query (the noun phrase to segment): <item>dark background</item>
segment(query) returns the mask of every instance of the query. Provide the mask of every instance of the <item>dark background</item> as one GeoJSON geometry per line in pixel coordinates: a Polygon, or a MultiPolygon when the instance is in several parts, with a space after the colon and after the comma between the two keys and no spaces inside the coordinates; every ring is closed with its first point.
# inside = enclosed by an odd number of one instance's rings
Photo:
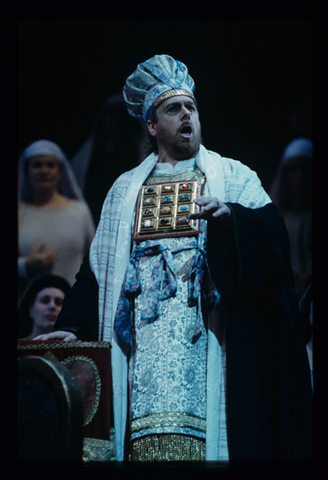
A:
{"type": "MultiPolygon", "coordinates": [[[[43,138],[57,142],[70,159],[90,134],[97,111],[108,96],[121,91],[126,79],[134,70],[137,64],[156,54],[166,53],[186,64],[196,84],[195,94],[199,105],[204,145],[226,157],[238,159],[257,171],[265,187],[268,188],[283,148],[296,135],[291,126],[291,111],[296,101],[308,106],[308,122],[311,123],[312,83],[312,22],[303,20],[246,20],[234,21],[186,20],[117,20],[113,21],[87,20],[20,20],[19,24],[18,87],[19,128],[18,155],[32,141],[43,138]]],[[[310,125],[307,136],[311,136],[310,125]]]]}
{"type": "MultiPolygon", "coordinates": [[[[326,186],[325,166],[326,110],[325,104],[326,78],[323,74],[326,69],[318,70],[326,60],[326,15],[318,10],[315,22],[311,20],[316,3],[302,5],[284,1],[283,6],[270,3],[265,4],[270,13],[244,2],[236,8],[231,4],[232,15],[269,18],[273,12],[278,20],[181,20],[192,10],[196,19],[198,10],[181,4],[180,20],[105,20],[75,20],[80,17],[90,18],[96,15],[93,5],[82,1],[78,10],[59,0],[56,5],[62,8],[61,16],[72,20],[45,20],[49,15],[49,3],[34,8],[33,15],[39,20],[21,20],[9,30],[8,38],[3,44],[3,65],[10,65],[3,73],[7,88],[2,90],[6,114],[4,121],[8,131],[18,132],[15,151],[17,157],[29,143],[42,137],[59,143],[69,158],[75,153],[90,133],[97,112],[104,100],[113,93],[121,91],[127,76],[133,72],[137,64],[156,54],[166,53],[186,63],[196,84],[195,92],[199,105],[205,146],[226,156],[238,159],[257,171],[265,187],[269,186],[283,148],[295,135],[291,123],[291,110],[296,101],[307,104],[311,112],[312,94],[316,97],[315,151],[316,155],[316,206],[314,213],[316,232],[314,239],[314,251],[316,259],[315,307],[316,317],[315,347],[317,379],[326,369],[326,327],[324,302],[326,295],[326,269],[326,203],[322,200],[326,186]],[[316,41],[316,60],[315,90],[312,76],[314,59],[313,44],[314,36],[316,41]],[[12,46],[17,47],[18,55],[12,55],[12,46]]],[[[318,380],[315,398],[315,420],[322,433],[322,424],[326,415],[325,379],[322,383],[318,380]]],[[[3,224],[8,232],[8,245],[15,244],[16,219],[16,206],[14,201],[3,224]]],[[[315,443],[316,459],[326,458],[326,447],[320,436],[315,443]]],[[[176,12],[176,5],[159,5],[161,16],[156,13],[156,18],[176,12]]],[[[20,6],[20,18],[32,18],[31,2],[20,6]]],[[[226,6],[219,4],[214,15],[206,14],[208,18],[218,18],[226,6]]],[[[15,272],[17,259],[15,254],[6,272],[15,272]]],[[[149,10],[136,4],[140,16],[149,10]]],[[[16,179],[14,175],[14,185],[10,192],[10,199],[15,192],[16,179]]],[[[109,13],[98,18],[111,18],[109,13]]],[[[114,4],[108,3],[109,12],[114,4]]],[[[16,290],[10,289],[15,298],[16,290]]],[[[36,472],[32,464],[34,477],[36,472]]]]}

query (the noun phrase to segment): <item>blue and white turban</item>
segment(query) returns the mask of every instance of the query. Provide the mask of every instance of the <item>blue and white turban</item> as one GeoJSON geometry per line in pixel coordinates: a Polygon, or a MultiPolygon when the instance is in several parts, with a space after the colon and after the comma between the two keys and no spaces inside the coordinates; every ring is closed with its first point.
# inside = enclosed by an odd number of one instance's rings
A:
{"type": "Polygon", "coordinates": [[[127,106],[128,112],[142,123],[146,123],[151,116],[155,108],[163,101],[173,96],[182,95],[186,95],[192,98],[196,102],[195,98],[193,94],[195,87],[194,81],[188,73],[188,69],[182,62],[174,60],[172,56],[165,55],[156,55],[146,61],[139,64],[133,74],[128,77],[123,88],[123,95],[127,106]]]}

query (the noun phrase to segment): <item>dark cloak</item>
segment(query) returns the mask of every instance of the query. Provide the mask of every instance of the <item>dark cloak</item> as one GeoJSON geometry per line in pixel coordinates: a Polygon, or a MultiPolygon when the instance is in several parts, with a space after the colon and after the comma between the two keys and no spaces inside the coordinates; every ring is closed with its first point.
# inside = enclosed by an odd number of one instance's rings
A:
{"type": "MultiPolygon", "coordinates": [[[[219,221],[208,222],[208,238],[207,255],[212,277],[221,296],[220,307],[220,317],[224,323],[227,358],[227,423],[229,456],[230,460],[309,460],[312,456],[312,397],[310,373],[306,350],[305,337],[294,292],[293,277],[290,265],[288,235],[282,215],[273,203],[257,209],[246,208],[238,204],[229,204],[232,214],[229,224],[219,221]]],[[[77,281],[65,298],[62,310],[57,320],[56,329],[74,332],[80,340],[98,340],[98,286],[86,256],[77,277],[77,281]]]]}
{"type": "Polygon", "coordinates": [[[312,443],[312,396],[309,364],[306,349],[305,336],[294,291],[294,281],[289,259],[289,239],[283,218],[277,207],[271,203],[262,208],[250,209],[237,204],[228,204],[233,212],[229,228],[221,222],[209,222],[207,255],[213,279],[221,296],[221,315],[224,321],[227,361],[226,371],[227,379],[227,419],[229,454],[230,460],[262,460],[281,459],[304,460],[311,459],[312,443]]]}

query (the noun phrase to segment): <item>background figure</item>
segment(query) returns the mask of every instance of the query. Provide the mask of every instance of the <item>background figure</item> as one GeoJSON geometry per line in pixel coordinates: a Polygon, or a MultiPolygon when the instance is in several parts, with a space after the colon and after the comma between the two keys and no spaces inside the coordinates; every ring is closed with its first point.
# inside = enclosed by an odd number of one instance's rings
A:
{"type": "Polygon", "coordinates": [[[132,120],[127,111],[122,94],[116,94],[109,97],[103,104],[98,113],[90,136],[81,148],[72,158],[70,163],[91,211],[96,226],[98,223],[103,202],[109,189],[120,174],[138,165],[141,160],[140,143],[141,127],[132,120]]]}
{"type": "Polygon", "coordinates": [[[56,320],[61,310],[63,300],[70,287],[69,283],[62,277],[55,275],[50,274],[39,276],[30,281],[23,295],[18,308],[18,338],[33,339],[38,335],[48,333],[53,331],[56,320]]]}
{"type": "Polygon", "coordinates": [[[39,140],[27,147],[19,159],[18,171],[19,175],[18,232],[18,246],[19,254],[18,265],[19,287],[19,296],[23,293],[28,281],[37,275],[51,273],[64,277],[71,286],[74,282],[76,274],[93,238],[95,230],[90,212],[64,154],[57,144],[47,140],[39,140]]]}
{"type": "Polygon", "coordinates": [[[281,210],[285,219],[290,241],[291,264],[295,278],[295,291],[299,301],[312,280],[312,167],[313,149],[312,140],[305,138],[298,138],[290,142],[284,151],[274,180],[271,187],[270,195],[273,201],[281,210]]]}

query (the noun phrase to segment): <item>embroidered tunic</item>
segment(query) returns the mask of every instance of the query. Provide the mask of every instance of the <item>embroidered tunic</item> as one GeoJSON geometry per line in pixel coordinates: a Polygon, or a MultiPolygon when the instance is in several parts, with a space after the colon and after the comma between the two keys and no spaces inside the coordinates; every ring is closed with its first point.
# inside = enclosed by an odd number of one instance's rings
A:
{"type": "MultiPolygon", "coordinates": [[[[131,444],[130,459],[141,461],[168,460],[205,460],[207,364],[207,333],[201,313],[200,302],[193,306],[188,305],[188,285],[190,267],[198,249],[199,237],[179,237],[177,238],[160,238],[155,244],[168,249],[173,253],[174,268],[176,273],[176,295],[158,302],[158,318],[151,322],[145,322],[142,318],[142,313],[149,302],[149,286],[152,282],[152,273],[158,262],[158,255],[142,256],[138,259],[137,268],[142,293],[135,298],[134,309],[133,347],[129,365],[130,415],[131,444]],[[195,335],[196,325],[201,335],[195,335]]],[[[157,183],[161,176],[167,176],[168,181],[183,180],[189,172],[193,172],[195,168],[194,160],[179,163],[179,168],[173,169],[171,165],[158,164],[146,183],[157,183]]],[[[201,220],[201,233],[202,241],[206,233],[206,223],[201,220]]],[[[147,247],[147,241],[141,241],[139,247],[147,247]]]]}
{"type": "MultiPolygon", "coordinates": [[[[188,292],[188,283],[182,280],[183,275],[177,275],[177,296],[159,302],[159,318],[149,324],[143,325],[140,314],[145,301],[153,265],[157,261],[156,256],[140,258],[139,269],[143,291],[136,299],[135,308],[135,350],[130,362],[129,376],[131,405],[131,440],[157,433],[172,433],[190,435],[205,439],[206,399],[206,358],[207,338],[206,331],[204,328],[200,337],[193,345],[194,328],[197,306],[189,308],[187,304],[188,292]]],[[[177,271],[182,271],[194,254],[194,250],[186,250],[173,256],[177,271]]],[[[162,239],[159,241],[172,249],[185,240],[182,236],[176,239],[162,239]]]]}

